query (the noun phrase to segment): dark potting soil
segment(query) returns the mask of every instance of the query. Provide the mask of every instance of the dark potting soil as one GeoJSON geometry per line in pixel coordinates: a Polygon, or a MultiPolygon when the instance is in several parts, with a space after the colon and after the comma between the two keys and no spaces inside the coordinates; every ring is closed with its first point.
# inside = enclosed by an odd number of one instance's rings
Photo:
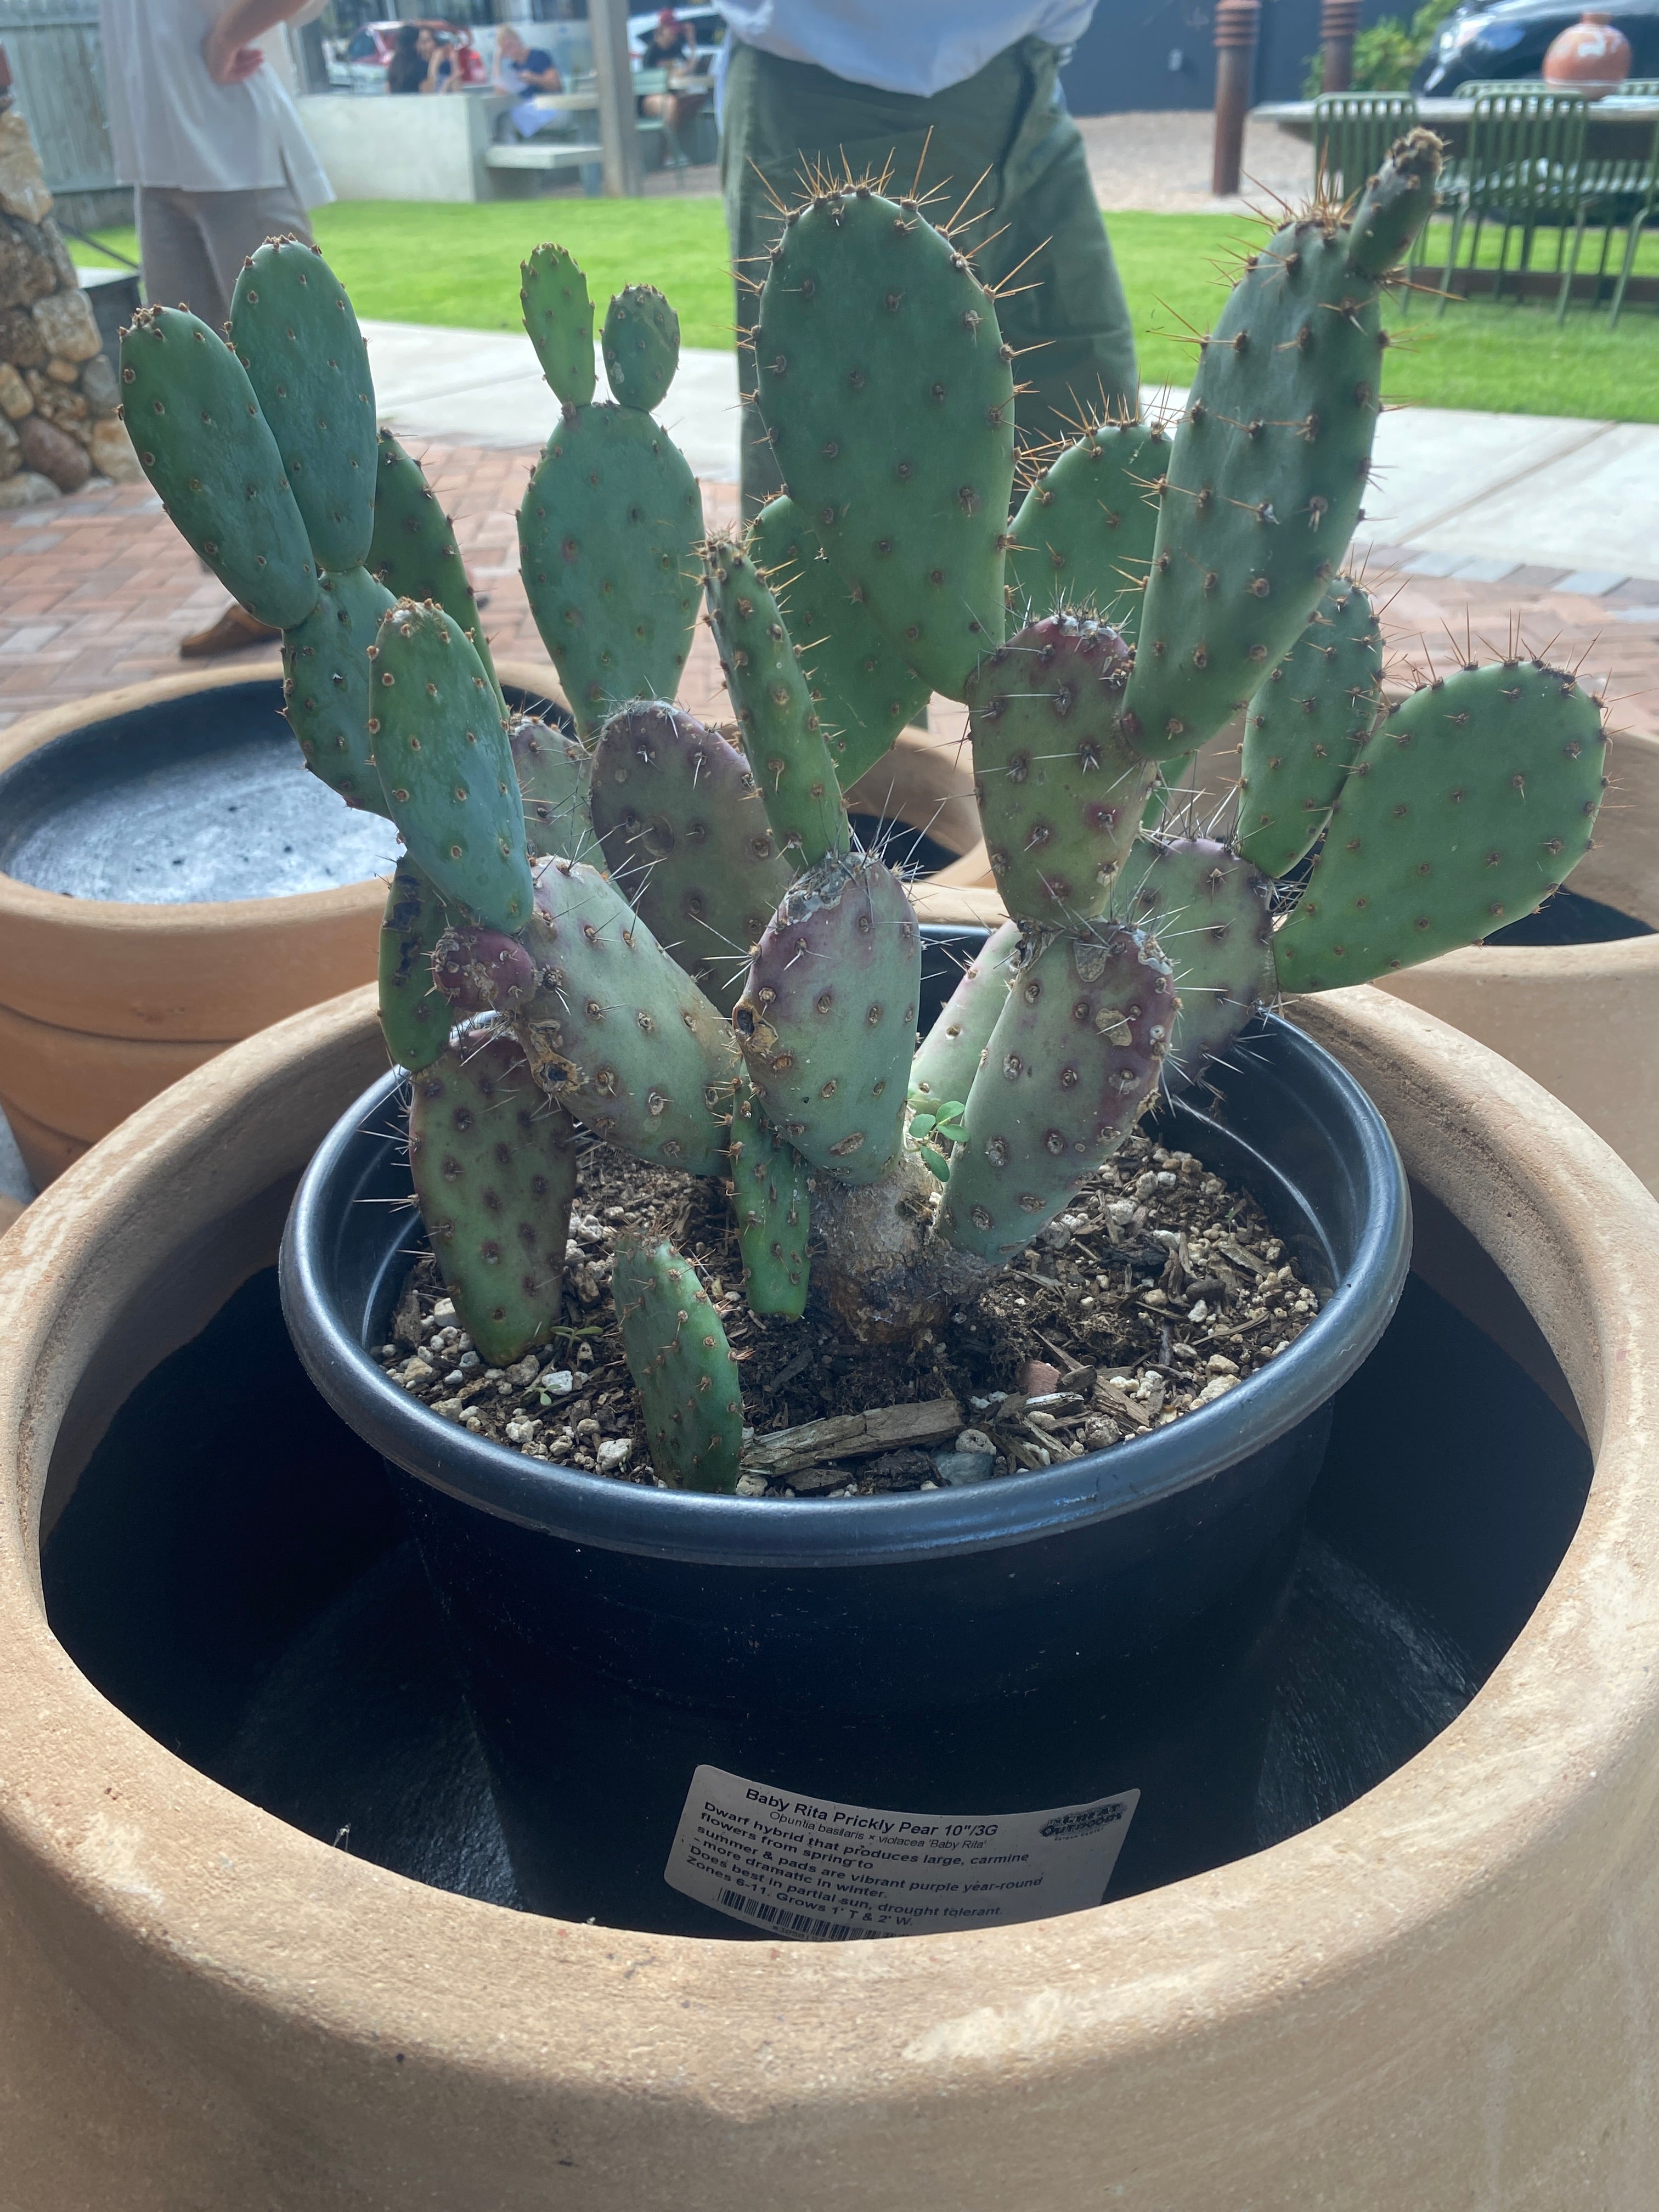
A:
{"type": "Polygon", "coordinates": [[[1066,1212],[973,1304],[956,1310],[941,1333],[895,1346],[853,1346],[817,1320],[761,1321],[748,1312],[728,1207],[716,1186],[645,1168],[599,1143],[583,1152],[568,1247],[562,1321],[549,1343],[505,1370],[485,1367],[459,1325],[429,1254],[417,1261],[379,1359],[390,1377],[444,1417],[530,1455],[634,1482],[656,1482],[609,1291],[613,1243],[629,1228],[667,1235],[696,1265],[738,1359],[745,1411],[756,1443],[831,1416],[945,1403],[929,1435],[901,1448],[795,1468],[784,1477],[745,1471],[738,1494],[782,1498],[871,1496],[1019,1473],[1105,1448],[1218,1398],[1296,1340],[1320,1304],[1253,1200],[1231,1189],[1195,1158],[1139,1134],[1091,1179],[1066,1212]]]}

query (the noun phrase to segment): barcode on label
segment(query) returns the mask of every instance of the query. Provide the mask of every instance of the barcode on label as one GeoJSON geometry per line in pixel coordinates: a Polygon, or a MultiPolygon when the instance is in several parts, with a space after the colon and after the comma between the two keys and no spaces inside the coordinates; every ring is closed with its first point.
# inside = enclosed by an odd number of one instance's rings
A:
{"type": "Polygon", "coordinates": [[[720,1892],[720,1905],[729,1911],[777,1928],[778,1931],[811,1940],[834,1941],[848,1940],[857,1932],[851,1924],[839,1923],[780,1908],[728,1889],[720,1892]]]}

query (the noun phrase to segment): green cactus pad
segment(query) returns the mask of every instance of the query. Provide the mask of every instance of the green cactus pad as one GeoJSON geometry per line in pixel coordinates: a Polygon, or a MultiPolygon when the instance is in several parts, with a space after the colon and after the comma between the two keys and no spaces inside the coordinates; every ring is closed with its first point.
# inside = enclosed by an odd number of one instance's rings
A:
{"type": "Polygon", "coordinates": [[[760,406],[788,493],[820,535],[830,562],[917,672],[941,692],[960,699],[976,661],[1004,635],[1003,556],[1013,473],[1014,398],[1012,350],[1003,345],[994,304],[963,254],[909,201],[897,203],[862,187],[816,196],[792,216],[774,249],[759,305],[753,372],[760,406]]]}
{"type": "Polygon", "coordinates": [[[1017,623],[1085,604],[1133,643],[1154,548],[1161,481],[1170,459],[1170,440],[1162,428],[1137,422],[1099,424],[1066,447],[1034,477],[1011,527],[1015,544],[1007,555],[1006,576],[1012,620],[1017,623]]]}
{"type": "Polygon", "coordinates": [[[1382,711],[1382,649],[1380,627],[1364,589],[1345,576],[1331,586],[1301,636],[1249,702],[1243,745],[1237,849],[1267,877],[1286,875],[1313,846],[1323,830],[1348,769],[1382,711]]]}
{"type": "Polygon", "coordinates": [[[1442,142],[1428,130],[1415,129],[1395,143],[1377,175],[1370,181],[1352,224],[1349,241],[1350,260],[1356,270],[1378,277],[1399,264],[1431,215],[1443,151],[1442,142]]]}
{"type": "Polygon", "coordinates": [[[509,723],[509,744],[523,803],[526,848],[532,858],[590,859],[596,844],[588,803],[592,757],[577,740],[538,717],[518,714],[509,723]]]}
{"type": "Polygon", "coordinates": [[[739,1091],[730,1147],[732,1212],[744,1272],[745,1299],[751,1312],[783,1319],[799,1320],[805,1311],[809,1289],[810,1185],[806,1164],[791,1145],[771,1128],[747,1084],[739,1091]]]}
{"type": "Polygon", "coordinates": [[[617,403],[649,414],[665,397],[678,369],[680,342],[678,315],[663,295],[653,286],[629,286],[611,300],[602,330],[601,346],[611,393],[617,403]]]}
{"type": "Polygon", "coordinates": [[[775,592],[792,636],[802,641],[802,665],[844,790],[885,754],[902,728],[926,705],[933,687],[915,671],[824,557],[820,539],[790,498],[781,496],[766,505],[752,526],[748,545],[751,557],[775,592]]]}
{"type": "Polygon", "coordinates": [[[1117,720],[1130,658],[1115,630],[1068,615],[1045,617],[1029,625],[984,660],[967,687],[975,793],[996,886],[1011,915],[1030,921],[1091,918],[1105,908],[1114,873],[1133,840],[1156,770],[1118,736],[1117,720]]]}
{"type": "Polygon", "coordinates": [[[718,1316],[692,1265],[668,1244],[629,1236],[617,1240],[611,1285],[629,1370],[640,1396],[653,1464],[661,1480],[672,1487],[729,1492],[736,1490],[742,1444],[743,1410],[738,1369],[718,1316]]]}
{"type": "Polygon", "coordinates": [[[1534,911],[1562,883],[1589,848],[1603,790],[1606,750],[1600,705],[1567,674],[1537,662],[1510,662],[1462,672],[1417,691],[1375,730],[1350,772],[1300,902],[1276,933],[1273,949],[1281,988],[1299,993],[1363,982],[1468,945],[1534,911]]]}
{"type": "Polygon", "coordinates": [[[659,702],[625,707],[605,726],[593,757],[592,818],[610,872],[658,939],[722,1012],[729,1013],[745,982],[748,955],[793,878],[793,870],[779,852],[747,764],[734,747],[690,715],[659,702]]]}
{"type": "Polygon", "coordinates": [[[413,862],[404,858],[397,866],[389,887],[380,939],[378,975],[380,1020],[388,1054],[392,1062],[415,1073],[434,1062],[446,1048],[453,1024],[448,1002],[434,986],[432,957],[450,919],[434,887],[413,862]]]}
{"type": "Polygon", "coordinates": [[[234,286],[229,325],[231,341],[252,383],[262,411],[273,433],[317,562],[326,571],[356,568],[368,558],[374,530],[376,480],[376,423],[374,394],[366,346],[348,296],[316,247],[291,238],[267,240],[244,263],[234,286]]]}
{"type": "Polygon", "coordinates": [[[458,626],[439,607],[400,600],[385,615],[371,652],[373,714],[368,725],[390,812],[411,854],[447,902],[492,927],[510,933],[523,927],[532,910],[532,888],[525,850],[523,814],[503,716],[479,659],[458,626]]]}
{"type": "Polygon", "coordinates": [[[537,916],[525,939],[543,972],[543,987],[517,1024],[538,1081],[592,1133],[647,1162],[703,1176],[722,1172],[731,1103],[740,1068],[732,1030],[607,878],[588,866],[559,860],[544,872],[537,893],[537,916]]]}
{"type": "Polygon", "coordinates": [[[1170,459],[1124,714],[1125,733],[1142,750],[1158,757],[1189,751],[1214,734],[1291,647],[1343,561],[1368,482],[1385,337],[1379,325],[1380,278],[1352,267],[1346,228],[1311,218],[1285,226],[1249,264],[1203,349],[1170,459]]]}
{"type": "Polygon", "coordinates": [[[394,603],[386,588],[361,567],[322,575],[318,604],[304,622],[283,635],[284,710],[309,769],[351,806],[391,817],[380,782],[368,726],[375,708],[370,695],[371,664],[368,656],[383,617],[394,603]]]}
{"type": "Polygon", "coordinates": [[[705,550],[703,568],[709,617],[744,750],[767,816],[780,846],[798,850],[806,866],[850,848],[851,835],[836,765],[789,635],[773,594],[744,550],[729,540],[719,540],[705,550]]]}
{"type": "Polygon", "coordinates": [[[1149,935],[1121,924],[1103,922],[1085,933],[1030,933],[1015,962],[1012,983],[966,1102],[965,1140],[957,1149],[945,1191],[940,1231],[959,1249],[1000,1261],[1019,1251],[1059,1212],[1085,1177],[1118,1148],[1155,1092],[1178,1008],[1170,967],[1149,935]]]}
{"type": "Polygon", "coordinates": [[[1021,941],[1021,924],[1010,921],[992,933],[975,958],[965,966],[960,981],[919,1048],[913,1061],[909,1081],[910,1092],[937,1102],[965,1101],[1008,992],[1008,963],[1021,941]]]}
{"type": "Polygon", "coordinates": [[[471,641],[499,698],[500,686],[474,593],[456,544],[453,526],[427,483],[420,465],[403,448],[390,430],[380,430],[374,531],[368,566],[395,598],[436,603],[471,641]]]}
{"type": "Polygon", "coordinates": [[[908,1070],[914,1049],[921,975],[921,933],[898,878],[878,860],[832,855],[795,881],[761,937],[732,1019],[753,1083],[769,1119],[812,1165],[851,1185],[878,1182],[902,1150],[908,1070]]]}
{"type": "Polygon", "coordinates": [[[1121,918],[1152,931],[1172,969],[1181,1003],[1165,1063],[1170,1080],[1196,1081],[1257,1014],[1271,1006],[1277,994],[1271,914],[1273,885],[1248,861],[1216,840],[1188,837],[1150,842],[1136,846],[1121,876],[1117,905],[1121,918]]]}
{"type": "Polygon", "coordinates": [[[558,1321],[565,1249],[575,1182],[576,1137],[567,1114],[540,1093],[510,1032],[484,1037],[472,1031],[412,1079],[409,1123],[410,1170],[423,1223],[459,1317],[487,1365],[505,1366],[544,1340],[558,1321]]]}
{"type": "Polygon", "coordinates": [[[149,306],[139,310],[120,341],[123,416],[139,461],[175,526],[238,600],[260,621],[286,630],[303,623],[318,602],[319,581],[314,556],[273,434],[259,409],[252,384],[229,343],[186,310],[149,306]]]}
{"type": "Polygon", "coordinates": [[[524,323],[548,384],[562,405],[583,407],[592,400],[597,385],[593,344],[593,311],[584,274],[564,248],[551,243],[538,246],[521,265],[521,302],[524,323]]]}
{"type": "Polygon", "coordinates": [[[673,698],[690,649],[698,605],[697,545],[702,535],[702,495],[690,470],[674,442],[649,416],[630,408],[601,404],[567,410],[545,448],[518,512],[522,579],[538,629],[584,735],[595,732],[615,707],[635,698],[673,698]]]}

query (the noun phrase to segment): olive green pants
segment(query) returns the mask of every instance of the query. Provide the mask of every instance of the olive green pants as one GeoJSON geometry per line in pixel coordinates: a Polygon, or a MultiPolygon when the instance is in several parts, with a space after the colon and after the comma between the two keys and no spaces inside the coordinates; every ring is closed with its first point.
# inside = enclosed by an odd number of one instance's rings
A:
{"type": "MultiPolygon", "coordinates": [[[[1134,344],[1128,310],[1091,182],[1082,139],[1070,115],[1054,104],[1058,52],[1042,40],[1030,37],[1005,50],[972,77],[930,98],[890,94],[734,43],[726,82],[720,157],[726,216],[738,269],[758,278],[780,223],[767,187],[787,203],[799,198],[807,167],[880,173],[890,161],[894,191],[908,191],[920,169],[921,188],[946,187],[929,213],[946,219],[981,176],[969,210],[981,216],[963,235],[983,280],[993,288],[1018,270],[998,312],[1005,338],[1022,353],[1016,374],[1036,389],[1016,402],[1023,445],[1064,435],[1081,415],[1139,408],[1134,344]]],[[[745,406],[741,434],[744,512],[752,514],[781,483],[756,410],[745,406]]],[[[750,332],[758,310],[755,294],[737,287],[739,336],[750,332]]],[[[738,364],[746,387],[751,359],[745,351],[738,364]]]]}

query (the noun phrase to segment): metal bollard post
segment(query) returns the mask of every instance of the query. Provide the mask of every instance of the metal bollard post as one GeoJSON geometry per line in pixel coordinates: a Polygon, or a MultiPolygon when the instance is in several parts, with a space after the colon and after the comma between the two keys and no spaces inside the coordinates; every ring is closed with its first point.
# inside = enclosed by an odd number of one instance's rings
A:
{"type": "Polygon", "coordinates": [[[1255,57],[1259,26],[1260,0],[1218,0],[1214,31],[1216,77],[1212,191],[1218,197],[1231,196],[1238,191],[1244,123],[1251,101],[1255,57]]]}
{"type": "Polygon", "coordinates": [[[1352,86],[1353,40],[1358,27],[1359,0],[1322,0],[1320,30],[1322,59],[1322,89],[1327,93],[1346,91],[1352,86]]]}

